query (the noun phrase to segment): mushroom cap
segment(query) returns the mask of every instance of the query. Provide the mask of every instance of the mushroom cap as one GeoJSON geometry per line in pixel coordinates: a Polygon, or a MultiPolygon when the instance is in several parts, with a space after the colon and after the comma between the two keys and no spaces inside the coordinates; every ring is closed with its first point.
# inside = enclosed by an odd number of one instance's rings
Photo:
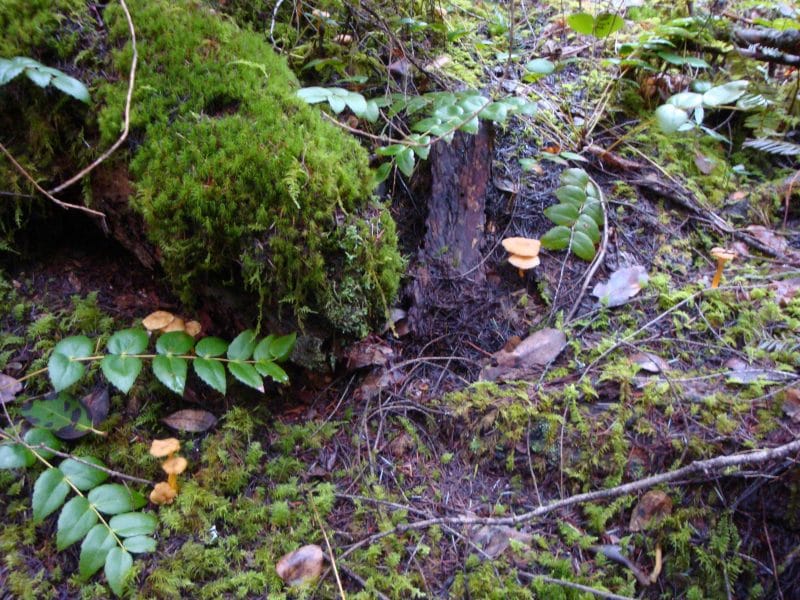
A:
{"type": "Polygon", "coordinates": [[[175,319],[175,315],[166,311],[159,310],[152,313],[145,317],[142,322],[145,328],[150,331],[160,330],[170,324],[175,319]]]}
{"type": "Polygon", "coordinates": [[[195,337],[201,333],[202,329],[201,323],[195,320],[191,320],[185,323],[185,332],[191,336],[195,337]]]}
{"type": "Polygon", "coordinates": [[[736,256],[736,252],[734,251],[719,247],[714,247],[709,254],[719,260],[728,261],[734,259],[736,256]]]}
{"type": "Polygon", "coordinates": [[[158,482],[151,492],[149,498],[151,502],[158,505],[169,504],[173,501],[177,494],[177,491],[172,488],[167,482],[158,482]]]}
{"type": "Polygon", "coordinates": [[[187,460],[183,457],[179,456],[175,456],[166,460],[162,465],[162,468],[167,474],[171,475],[175,474],[176,475],[181,473],[185,471],[188,464],[187,460]]]}
{"type": "Polygon", "coordinates": [[[160,330],[164,333],[179,331],[185,331],[185,325],[184,321],[181,317],[175,316],[172,321],[160,330]]]}
{"type": "Polygon", "coordinates": [[[535,267],[540,264],[540,260],[538,256],[531,257],[512,254],[508,259],[509,263],[518,268],[523,270],[527,270],[535,267]]]}
{"type": "Polygon", "coordinates": [[[152,441],[149,453],[153,456],[159,458],[168,456],[180,450],[180,442],[175,438],[168,438],[166,439],[152,441]]]}
{"type": "Polygon", "coordinates": [[[536,239],[520,237],[511,237],[503,240],[502,245],[510,254],[525,257],[536,257],[539,253],[541,245],[540,241],[536,239]]]}

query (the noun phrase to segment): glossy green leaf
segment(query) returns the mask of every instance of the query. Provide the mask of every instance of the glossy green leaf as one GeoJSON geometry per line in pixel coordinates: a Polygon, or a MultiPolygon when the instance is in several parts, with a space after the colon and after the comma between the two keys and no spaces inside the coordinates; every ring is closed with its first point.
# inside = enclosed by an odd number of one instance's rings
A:
{"type": "Polygon", "coordinates": [[[252,358],[257,361],[268,360],[273,360],[275,357],[271,350],[272,343],[277,339],[274,334],[270,334],[262,339],[255,347],[252,358]]]}
{"type": "Polygon", "coordinates": [[[104,471],[85,464],[87,462],[95,464],[99,466],[104,466],[101,460],[91,456],[86,457],[79,457],[80,461],[70,458],[66,459],[60,463],[59,468],[61,471],[75,487],[82,491],[89,490],[96,487],[108,479],[109,475],[104,471]]]}
{"type": "Polygon", "coordinates": [[[152,366],[153,372],[157,379],[163,383],[167,388],[179,395],[183,394],[186,382],[188,367],[187,360],[185,359],[172,356],[156,356],[153,360],[152,366]]]}
{"type": "Polygon", "coordinates": [[[683,92],[672,95],[667,101],[667,103],[683,110],[689,112],[699,107],[703,104],[703,95],[698,93],[690,92],[683,92]]]}
{"type": "Polygon", "coordinates": [[[320,102],[327,101],[331,94],[327,88],[312,86],[313,87],[302,88],[297,91],[296,94],[299,98],[310,104],[314,104],[320,102]]]}
{"type": "Polygon", "coordinates": [[[19,75],[25,69],[25,65],[20,63],[17,59],[10,59],[0,58],[0,86],[4,85],[19,75]]]}
{"type": "Polygon", "coordinates": [[[667,134],[676,132],[681,126],[689,120],[689,116],[687,112],[670,104],[665,104],[658,107],[655,112],[655,116],[656,122],[661,130],[667,134]]]}
{"type": "Polygon", "coordinates": [[[599,200],[588,199],[581,209],[581,213],[588,216],[600,227],[603,222],[603,213],[601,204],[599,200]]]}
{"type": "Polygon", "coordinates": [[[582,232],[588,236],[594,244],[599,243],[601,236],[598,225],[593,218],[583,212],[578,218],[574,226],[576,232],[582,232]]]}
{"type": "Polygon", "coordinates": [[[485,120],[490,120],[497,123],[502,123],[506,121],[508,116],[509,106],[501,101],[497,101],[490,104],[479,113],[478,117],[485,120]]]}
{"type": "Polygon", "coordinates": [[[48,516],[61,507],[71,489],[65,479],[64,475],[59,469],[53,468],[49,468],[41,473],[34,484],[34,489],[32,498],[33,516],[34,523],[40,523],[48,516]]]}
{"type": "Polygon", "coordinates": [[[109,339],[107,343],[107,348],[110,354],[123,355],[142,354],[147,348],[149,339],[147,333],[141,329],[126,329],[114,333],[109,339]]]}
{"type": "Polygon", "coordinates": [[[204,382],[215,390],[224,395],[226,394],[226,380],[225,369],[220,361],[202,358],[196,358],[193,362],[193,367],[196,373],[200,378],[204,382]]]}
{"type": "Polygon", "coordinates": [[[385,162],[378,166],[378,168],[374,171],[373,176],[373,182],[376,186],[386,180],[391,172],[392,166],[393,166],[391,162],[385,162]]]}
{"type": "Polygon", "coordinates": [[[571,232],[570,228],[563,226],[556,226],[544,234],[540,240],[542,247],[552,250],[561,250],[566,249],[569,245],[571,232]]]}
{"type": "Polygon", "coordinates": [[[228,348],[228,342],[217,337],[206,337],[198,342],[195,348],[195,353],[199,356],[204,358],[217,357],[225,354],[228,348]]]}
{"type": "Polygon", "coordinates": [[[131,554],[118,546],[114,546],[108,553],[106,557],[104,572],[109,585],[116,596],[120,596],[124,593],[128,575],[131,572],[133,561],[131,554]]]}
{"type": "Polygon", "coordinates": [[[357,117],[363,117],[367,110],[367,103],[365,98],[360,93],[350,92],[344,99],[348,107],[357,117]]]}
{"type": "Polygon", "coordinates": [[[256,333],[252,330],[245,330],[237,336],[231,343],[227,351],[227,357],[231,360],[246,360],[250,359],[256,346],[256,333]]]}
{"type": "MultiPolygon", "coordinates": [[[[62,442],[48,429],[36,427],[29,430],[23,435],[23,440],[27,443],[32,446],[44,445],[53,450],[60,451],[63,446],[62,442]]],[[[52,451],[37,447],[36,451],[43,459],[48,460],[54,456],[52,451]]]]}
{"type": "Polygon", "coordinates": [[[567,25],[573,30],[578,33],[586,35],[590,35],[594,32],[595,21],[593,16],[585,12],[580,12],[570,15],[567,19],[567,25]]]}
{"type": "Polygon", "coordinates": [[[157,519],[154,514],[137,512],[131,512],[129,513],[119,514],[111,518],[109,522],[109,526],[118,536],[122,537],[143,536],[152,535],[155,531],[157,524],[157,519]]]}
{"type": "Polygon", "coordinates": [[[584,170],[579,168],[568,168],[561,173],[560,180],[562,186],[575,186],[582,190],[584,190],[590,181],[588,176],[584,170]]]}
{"type": "Polygon", "coordinates": [[[86,86],[78,80],[63,73],[53,77],[51,84],[56,88],[70,96],[85,103],[89,103],[90,99],[89,92],[86,86]]]}
{"type": "Polygon", "coordinates": [[[564,185],[556,189],[555,195],[559,200],[561,202],[572,206],[577,209],[578,209],[582,206],[586,199],[585,187],[580,187],[569,185],[564,185]]]}
{"type": "Polygon", "coordinates": [[[123,393],[128,393],[135,382],[142,368],[142,361],[139,357],[121,356],[111,354],[105,356],[101,361],[101,369],[108,381],[123,393]]]}
{"type": "Polygon", "coordinates": [[[268,376],[278,383],[285,383],[289,381],[288,374],[278,365],[271,361],[259,361],[255,363],[256,370],[263,376],[268,376]]]}
{"type": "Polygon", "coordinates": [[[463,122],[460,128],[460,130],[471,135],[476,135],[479,131],[480,125],[479,121],[477,117],[473,117],[473,118],[463,122]]]}
{"type": "Polygon", "coordinates": [[[703,105],[710,107],[716,107],[724,105],[731,105],[744,95],[749,84],[748,80],[735,80],[722,85],[713,87],[703,94],[703,105]]]}
{"type": "Polygon", "coordinates": [[[288,358],[293,350],[296,342],[296,333],[293,333],[275,338],[271,340],[269,348],[272,359],[273,358],[277,361],[282,361],[288,358]]]}
{"type": "Polygon", "coordinates": [[[104,524],[97,524],[89,531],[81,545],[81,551],[79,561],[79,573],[83,579],[87,579],[99,570],[105,563],[107,555],[111,549],[117,546],[116,541],[110,529],[104,524]]]}
{"type": "Polygon", "coordinates": [[[479,94],[473,94],[465,96],[459,100],[459,104],[463,109],[464,113],[467,115],[473,114],[478,112],[484,108],[490,103],[489,99],[479,94]]]}
{"type": "Polygon", "coordinates": [[[593,36],[600,38],[604,38],[620,30],[624,25],[624,19],[617,14],[609,13],[600,13],[594,20],[594,25],[593,36]]]}
{"type": "Polygon", "coordinates": [[[525,69],[532,73],[540,75],[548,75],[554,72],[555,68],[555,64],[549,60],[542,58],[529,61],[525,65],[525,69]]]}
{"type": "Polygon", "coordinates": [[[159,355],[181,355],[186,354],[191,351],[194,345],[194,339],[189,335],[182,331],[176,331],[163,334],[158,339],[156,345],[156,350],[159,355]]]}
{"type": "Polygon", "coordinates": [[[35,455],[22,445],[14,443],[4,443],[0,445],[0,469],[12,469],[31,467],[36,461],[35,455]]]}
{"type": "Polygon", "coordinates": [[[595,248],[594,244],[587,234],[577,230],[573,232],[571,249],[575,255],[584,260],[591,261],[595,255],[595,248]]]}
{"type": "Polygon", "coordinates": [[[87,496],[90,503],[100,512],[111,515],[133,511],[142,506],[146,501],[140,494],[120,484],[105,484],[91,490],[87,496]]]}
{"type": "Polygon", "coordinates": [[[151,537],[140,535],[125,539],[123,543],[124,546],[127,551],[137,554],[142,553],[150,553],[156,551],[156,541],[151,537]]]}
{"type": "Polygon", "coordinates": [[[263,393],[264,392],[263,381],[261,377],[253,365],[251,364],[236,362],[228,362],[228,369],[235,378],[241,382],[263,393]]]}
{"type": "Polygon", "coordinates": [[[72,336],[64,339],[56,345],[48,363],[48,375],[56,391],[65,389],[78,381],[84,373],[84,365],[75,359],[91,356],[93,349],[91,341],[85,336],[72,336]]]}
{"type": "Polygon", "coordinates": [[[366,104],[366,108],[361,117],[372,123],[376,122],[380,116],[380,112],[378,104],[373,100],[369,100],[366,104]]]}
{"type": "Polygon", "coordinates": [[[578,218],[579,214],[578,208],[571,204],[561,203],[544,209],[544,213],[555,225],[572,226],[578,218]]]}
{"type": "Polygon", "coordinates": [[[57,526],[57,549],[61,551],[76,542],[84,538],[87,534],[97,522],[98,517],[95,511],[91,507],[89,502],[84,497],[76,496],[66,503],[60,513],[57,526]]]}
{"type": "Polygon", "coordinates": [[[393,144],[388,146],[382,147],[377,149],[376,153],[381,156],[396,156],[406,148],[406,146],[401,144],[393,144]]]}
{"type": "Polygon", "coordinates": [[[91,431],[92,424],[90,416],[86,407],[81,401],[63,391],[54,397],[32,400],[22,406],[21,413],[33,426],[51,430],[61,439],[76,439],[85,435],[91,431]]]}
{"type": "Polygon", "coordinates": [[[340,97],[331,95],[328,99],[329,105],[335,114],[338,114],[342,112],[346,106],[345,99],[340,97]]]}
{"type": "Polygon", "coordinates": [[[415,156],[412,148],[406,146],[396,155],[396,161],[398,168],[406,177],[410,177],[413,173],[415,161],[415,156]]]}

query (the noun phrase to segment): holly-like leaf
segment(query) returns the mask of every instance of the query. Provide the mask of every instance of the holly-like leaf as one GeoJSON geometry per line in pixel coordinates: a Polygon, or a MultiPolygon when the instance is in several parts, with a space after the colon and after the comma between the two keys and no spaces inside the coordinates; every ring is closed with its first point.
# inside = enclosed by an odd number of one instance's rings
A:
{"type": "Polygon", "coordinates": [[[254,366],[250,364],[238,362],[228,362],[228,369],[233,376],[241,382],[263,393],[264,391],[263,382],[261,377],[254,366]]]}
{"type": "Polygon", "coordinates": [[[53,468],[49,468],[41,473],[34,485],[34,489],[32,498],[33,516],[34,523],[40,523],[48,516],[61,507],[65,500],[67,495],[71,489],[65,479],[64,475],[59,469],[53,468]]]}
{"type": "Polygon", "coordinates": [[[578,209],[582,206],[586,199],[585,186],[581,187],[570,185],[563,185],[556,189],[555,195],[561,203],[571,205],[578,209]]]}
{"type": "Polygon", "coordinates": [[[88,457],[80,457],[80,461],[70,458],[66,459],[60,463],[59,468],[61,471],[75,487],[82,491],[93,489],[108,479],[109,475],[104,471],[85,464],[86,461],[100,466],[104,466],[101,460],[94,457],[90,456],[88,457]]]}
{"type": "Polygon", "coordinates": [[[145,536],[154,534],[157,524],[157,518],[153,515],[148,513],[134,512],[115,515],[109,520],[109,525],[116,534],[121,537],[145,536]]]}
{"type": "Polygon", "coordinates": [[[59,516],[57,527],[57,549],[61,551],[76,542],[84,538],[96,523],[98,519],[96,512],[92,509],[89,502],[84,497],[76,496],[65,504],[59,516]]]}
{"type": "Polygon", "coordinates": [[[0,445],[0,469],[12,469],[31,467],[36,461],[34,454],[22,445],[14,443],[4,443],[0,445]]]}
{"type": "Polygon", "coordinates": [[[594,244],[587,234],[577,230],[573,232],[571,248],[574,254],[583,260],[590,261],[595,257],[595,248],[594,244]]]}
{"type": "Polygon", "coordinates": [[[91,431],[92,423],[88,411],[81,401],[72,397],[65,392],[60,392],[57,396],[29,401],[21,408],[21,413],[32,425],[51,430],[61,439],[76,439],[85,435],[91,431]]]}
{"type": "Polygon", "coordinates": [[[196,358],[193,362],[193,368],[202,381],[220,393],[226,395],[226,379],[224,366],[219,361],[202,358],[196,358]]]}
{"type": "Polygon", "coordinates": [[[89,531],[81,545],[81,550],[79,562],[79,573],[83,579],[87,579],[99,570],[104,564],[109,551],[117,545],[112,531],[104,524],[97,524],[89,531]]]}
{"type": "MultiPolygon", "coordinates": [[[[61,450],[62,446],[61,442],[50,430],[42,428],[32,428],[24,434],[23,438],[25,442],[32,446],[44,445],[53,450],[61,450]]],[[[43,459],[48,460],[54,456],[52,451],[42,448],[36,448],[36,451],[43,459]]]]}
{"type": "Polygon", "coordinates": [[[179,358],[172,356],[156,356],[153,360],[152,367],[154,375],[168,388],[179,395],[183,394],[186,382],[188,368],[187,359],[179,358]]]}
{"type": "Polygon", "coordinates": [[[101,368],[108,381],[123,393],[127,393],[131,388],[136,380],[142,368],[142,360],[136,357],[124,356],[120,356],[111,354],[104,357],[101,362],[101,368]]]}
{"type": "Polygon", "coordinates": [[[256,346],[256,333],[252,330],[245,330],[234,339],[229,346],[227,352],[227,357],[231,360],[246,360],[250,359],[256,346]]]}
{"type": "Polygon", "coordinates": [[[561,203],[544,209],[544,213],[551,221],[557,225],[568,226],[572,226],[577,220],[579,215],[578,208],[571,204],[561,203]]]}
{"type": "Polygon", "coordinates": [[[290,356],[296,341],[296,333],[293,333],[275,338],[269,344],[270,353],[275,360],[280,362],[286,359],[290,356]]]}
{"type": "Polygon", "coordinates": [[[162,334],[157,341],[156,346],[156,350],[158,354],[168,356],[186,354],[191,351],[194,345],[194,339],[188,334],[182,331],[176,331],[162,334]]]}
{"type": "Polygon", "coordinates": [[[583,169],[577,168],[570,168],[563,171],[560,177],[560,182],[562,186],[575,186],[582,190],[585,190],[590,181],[588,175],[583,169]]]}
{"type": "Polygon", "coordinates": [[[99,511],[106,514],[116,514],[134,511],[144,505],[146,501],[143,496],[137,492],[131,490],[120,484],[105,484],[91,490],[88,495],[89,502],[99,511]]]}
{"type": "Polygon", "coordinates": [[[198,342],[195,348],[195,352],[199,357],[206,358],[217,357],[222,355],[228,350],[228,343],[225,341],[217,337],[206,337],[198,342]]]}
{"type": "Polygon", "coordinates": [[[60,391],[72,385],[81,378],[85,370],[84,365],[76,360],[91,356],[93,348],[91,341],[85,336],[73,336],[61,340],[55,347],[48,363],[48,374],[56,391],[60,391]]]}
{"type": "Polygon", "coordinates": [[[586,214],[581,214],[578,218],[575,224],[575,229],[577,232],[581,232],[585,234],[589,237],[593,244],[599,243],[601,236],[599,228],[593,218],[586,214]]]}
{"type": "Polygon", "coordinates": [[[108,553],[106,557],[104,572],[109,585],[116,596],[120,596],[124,593],[127,577],[132,568],[133,562],[131,554],[118,546],[114,546],[108,553]]]}
{"type": "Polygon", "coordinates": [[[155,551],[156,547],[156,541],[151,537],[143,535],[136,536],[125,539],[123,544],[126,550],[132,553],[150,553],[155,551]]]}
{"type": "Polygon", "coordinates": [[[268,376],[278,383],[287,383],[289,380],[288,374],[278,365],[271,361],[256,361],[255,366],[256,370],[263,376],[268,376]]]}

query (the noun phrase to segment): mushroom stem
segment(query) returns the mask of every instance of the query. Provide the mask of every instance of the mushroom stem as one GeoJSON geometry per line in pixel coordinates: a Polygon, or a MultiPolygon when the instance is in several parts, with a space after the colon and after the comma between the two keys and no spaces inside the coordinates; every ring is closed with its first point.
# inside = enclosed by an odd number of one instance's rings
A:
{"type": "Polygon", "coordinates": [[[172,489],[177,492],[178,490],[177,475],[175,474],[170,474],[169,473],[167,482],[172,489]]]}
{"type": "Polygon", "coordinates": [[[711,289],[717,289],[720,283],[723,270],[724,266],[727,261],[721,258],[718,258],[717,261],[716,271],[711,283],[711,289]]]}

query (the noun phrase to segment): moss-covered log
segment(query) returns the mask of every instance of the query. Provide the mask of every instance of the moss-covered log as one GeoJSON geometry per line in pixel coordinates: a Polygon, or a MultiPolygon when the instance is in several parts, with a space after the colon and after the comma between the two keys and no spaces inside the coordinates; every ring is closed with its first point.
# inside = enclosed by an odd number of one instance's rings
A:
{"type": "MultiPolygon", "coordinates": [[[[320,118],[316,110],[294,98],[298,83],[282,58],[257,34],[242,30],[198,1],[128,0],[138,39],[139,62],[127,151],[114,156],[83,190],[95,208],[108,212],[111,229],[146,262],[149,255],[159,262],[174,288],[188,301],[201,290],[232,282],[256,294],[264,307],[286,306],[299,320],[312,314],[342,333],[359,336],[382,317],[397,288],[403,263],[397,251],[394,225],[385,207],[374,202],[367,155],[357,142],[320,118]]],[[[32,107],[27,97],[47,95],[52,109],[65,109],[72,117],[61,129],[56,122],[44,130],[62,140],[89,139],[91,152],[70,145],[69,164],[75,168],[110,145],[120,133],[132,51],[127,24],[120,6],[112,3],[103,12],[72,0],[53,3],[6,3],[0,10],[0,21],[17,41],[3,45],[3,53],[54,59],[58,66],[91,84],[94,104],[90,111],[20,81],[0,89],[3,108],[15,103],[15,124],[24,130],[2,135],[2,141],[24,155],[28,165],[38,165],[37,178],[50,178],[53,166],[67,159],[63,156],[40,161],[38,146],[22,143],[43,107],[32,107]],[[38,20],[46,24],[47,35],[22,37],[26,24],[38,20]],[[91,31],[92,47],[80,45],[91,31]]]]}

